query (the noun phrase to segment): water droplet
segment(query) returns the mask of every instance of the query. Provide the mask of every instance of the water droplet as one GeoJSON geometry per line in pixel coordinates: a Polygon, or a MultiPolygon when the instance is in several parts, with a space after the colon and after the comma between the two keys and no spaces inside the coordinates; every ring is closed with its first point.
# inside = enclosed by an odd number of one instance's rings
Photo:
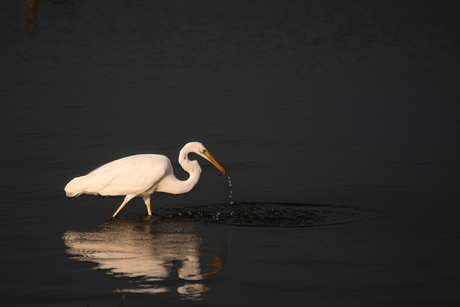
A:
{"type": "Polygon", "coordinates": [[[229,183],[229,187],[231,187],[230,192],[229,200],[230,204],[233,204],[232,195],[233,190],[232,186],[231,179],[232,178],[228,177],[229,183]]]}

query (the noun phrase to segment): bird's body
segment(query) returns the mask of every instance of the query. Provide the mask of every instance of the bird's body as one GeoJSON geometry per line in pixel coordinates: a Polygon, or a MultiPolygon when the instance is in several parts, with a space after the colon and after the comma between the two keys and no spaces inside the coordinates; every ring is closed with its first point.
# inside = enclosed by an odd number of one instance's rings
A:
{"type": "Polygon", "coordinates": [[[114,218],[124,206],[128,202],[133,198],[139,196],[143,198],[148,210],[148,214],[151,215],[150,200],[150,196],[155,192],[162,192],[176,194],[187,193],[196,185],[200,177],[201,169],[197,161],[192,161],[188,159],[188,154],[192,152],[196,153],[214,164],[223,174],[228,175],[225,171],[209,153],[201,143],[197,142],[192,142],[185,145],[179,155],[179,162],[185,171],[189,172],[190,176],[186,181],[178,180],[174,175],[172,166],[170,160],[166,157],[162,155],[152,154],[143,154],[126,157],[108,163],[103,165],[84,176],[74,178],[65,187],[66,195],[70,197],[77,196],[84,194],[97,194],[105,196],[118,196],[122,195],[126,196],[123,202],[113,216],[114,218]]]}

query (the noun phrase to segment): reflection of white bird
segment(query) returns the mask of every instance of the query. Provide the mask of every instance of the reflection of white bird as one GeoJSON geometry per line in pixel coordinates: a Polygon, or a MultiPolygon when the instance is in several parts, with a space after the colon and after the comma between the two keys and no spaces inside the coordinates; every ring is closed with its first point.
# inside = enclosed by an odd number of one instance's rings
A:
{"type": "Polygon", "coordinates": [[[77,196],[84,194],[99,194],[105,196],[115,196],[126,195],[124,201],[113,215],[114,218],[130,200],[137,196],[142,196],[148,211],[148,215],[151,215],[150,196],[155,192],[164,192],[174,194],[180,194],[189,192],[197,183],[200,177],[201,169],[197,161],[188,159],[188,154],[194,152],[209,161],[221,171],[221,175],[229,176],[220,164],[213,158],[202,144],[198,142],[190,142],[185,145],[180,152],[179,157],[179,162],[183,169],[189,173],[190,177],[184,181],[179,180],[174,176],[172,166],[170,160],[166,157],[162,155],[150,154],[144,154],[131,156],[119,159],[106,164],[94,170],[85,176],[77,177],[70,181],[65,187],[66,195],[70,197],[77,196]]]}
{"type": "Polygon", "coordinates": [[[129,278],[129,287],[116,290],[116,292],[149,293],[153,294],[171,291],[170,287],[163,283],[170,277],[179,278],[177,290],[181,295],[183,299],[198,300],[203,299],[203,295],[209,288],[204,284],[204,280],[210,275],[217,274],[223,269],[226,262],[225,255],[227,249],[224,242],[215,234],[208,234],[202,237],[195,223],[185,222],[171,222],[153,223],[147,220],[133,221],[116,220],[107,222],[102,225],[95,231],[82,232],[66,231],[62,238],[67,248],[66,253],[72,256],[74,260],[91,262],[97,265],[96,268],[106,270],[106,273],[129,278]]]}

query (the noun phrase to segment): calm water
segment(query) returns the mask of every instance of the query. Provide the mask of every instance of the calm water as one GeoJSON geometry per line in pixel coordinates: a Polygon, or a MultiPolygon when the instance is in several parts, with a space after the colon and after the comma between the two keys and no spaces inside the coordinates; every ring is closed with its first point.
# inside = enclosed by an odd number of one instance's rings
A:
{"type": "Polygon", "coordinates": [[[455,1],[429,2],[409,1],[306,1],[300,2],[264,1],[215,3],[204,1],[109,1],[46,1],[12,1],[0,3],[0,117],[1,125],[0,150],[2,210],[0,225],[2,278],[1,299],[6,304],[16,306],[117,306],[125,295],[123,306],[178,306],[194,304],[213,306],[270,306],[304,304],[319,306],[448,306],[460,303],[460,247],[459,205],[460,161],[460,90],[458,86],[460,62],[460,5],[455,1]],[[154,194],[152,198],[153,217],[148,218],[141,198],[129,202],[116,221],[110,218],[123,199],[119,197],[66,197],[62,187],[70,180],[116,158],[139,153],[161,153],[171,158],[178,178],[188,178],[175,160],[184,143],[195,140],[201,141],[231,176],[233,186],[210,164],[202,160],[203,176],[193,191],[183,195],[154,194]]]}

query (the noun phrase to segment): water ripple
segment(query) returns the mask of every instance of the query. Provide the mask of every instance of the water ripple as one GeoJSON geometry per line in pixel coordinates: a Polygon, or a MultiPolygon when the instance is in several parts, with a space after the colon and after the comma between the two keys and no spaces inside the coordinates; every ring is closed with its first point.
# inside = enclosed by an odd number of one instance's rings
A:
{"type": "Polygon", "coordinates": [[[337,206],[322,204],[280,203],[250,202],[236,202],[232,204],[214,204],[187,206],[181,208],[159,207],[154,211],[154,219],[158,221],[195,221],[201,223],[208,223],[238,226],[265,227],[310,227],[353,223],[376,219],[383,218],[384,214],[375,210],[349,206],[337,206]]]}

